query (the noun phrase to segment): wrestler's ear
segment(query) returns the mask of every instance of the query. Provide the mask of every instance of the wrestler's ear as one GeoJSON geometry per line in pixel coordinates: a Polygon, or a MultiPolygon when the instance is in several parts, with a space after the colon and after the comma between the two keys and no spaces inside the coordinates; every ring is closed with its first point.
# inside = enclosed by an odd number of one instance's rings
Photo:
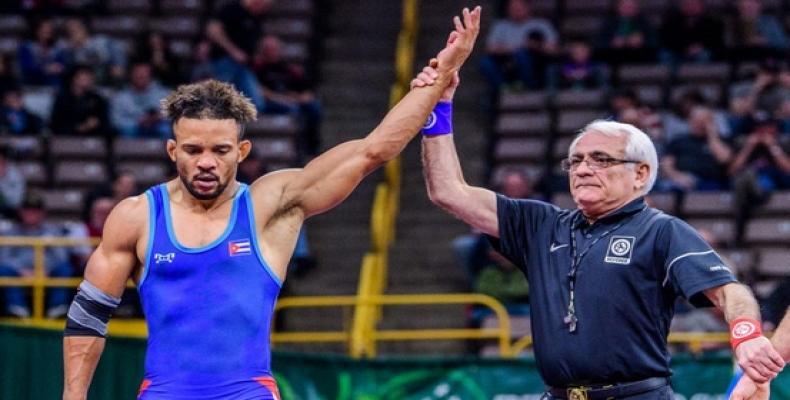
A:
{"type": "Polygon", "coordinates": [[[176,160],[177,138],[177,133],[176,135],[177,128],[177,124],[180,119],[172,123],[171,128],[172,135],[170,139],[167,140],[166,145],[166,150],[169,157],[174,163],[176,160]]]}
{"type": "Polygon", "coordinates": [[[241,163],[249,155],[252,149],[252,144],[250,140],[244,139],[239,142],[239,154],[238,161],[236,162],[241,163]]]}
{"type": "Polygon", "coordinates": [[[168,155],[171,160],[171,161],[175,162],[176,160],[176,143],[175,139],[168,139],[166,145],[166,150],[168,155]]]}

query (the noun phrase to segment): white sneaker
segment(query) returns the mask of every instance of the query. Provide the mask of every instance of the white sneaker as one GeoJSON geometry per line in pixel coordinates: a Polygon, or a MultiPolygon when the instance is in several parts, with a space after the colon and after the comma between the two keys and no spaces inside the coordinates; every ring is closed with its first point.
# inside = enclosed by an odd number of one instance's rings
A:
{"type": "Polygon", "coordinates": [[[30,316],[30,310],[26,307],[18,305],[9,305],[7,308],[9,313],[14,316],[16,317],[23,318],[29,318],[30,316]]]}
{"type": "Polygon", "coordinates": [[[64,304],[60,304],[62,305],[55,306],[48,309],[46,313],[46,317],[50,319],[55,319],[60,318],[66,315],[68,311],[68,306],[64,304]]]}

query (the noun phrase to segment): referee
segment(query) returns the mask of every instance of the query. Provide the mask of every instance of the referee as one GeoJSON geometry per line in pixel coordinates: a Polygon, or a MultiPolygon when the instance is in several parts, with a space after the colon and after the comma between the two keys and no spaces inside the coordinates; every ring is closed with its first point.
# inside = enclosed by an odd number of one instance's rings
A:
{"type": "MultiPolygon", "coordinates": [[[[759,307],[748,287],[740,284],[716,252],[687,223],[647,206],[644,199],[656,180],[658,166],[655,146],[645,134],[633,126],[609,121],[596,121],[585,127],[572,143],[562,168],[569,173],[571,191],[577,210],[562,210],[548,203],[532,200],[516,200],[465,183],[453,141],[451,117],[451,100],[459,82],[456,75],[423,131],[423,161],[429,196],[434,203],[492,237],[499,251],[523,270],[530,282],[531,316],[536,358],[541,377],[548,386],[544,399],[671,399],[669,356],[667,338],[676,298],[682,296],[698,307],[714,305],[722,310],[731,327],[731,342],[739,364],[755,382],[766,382],[780,372],[785,363],[761,331],[759,307]]],[[[433,85],[436,72],[427,66],[411,84],[415,86],[433,85]]]]}

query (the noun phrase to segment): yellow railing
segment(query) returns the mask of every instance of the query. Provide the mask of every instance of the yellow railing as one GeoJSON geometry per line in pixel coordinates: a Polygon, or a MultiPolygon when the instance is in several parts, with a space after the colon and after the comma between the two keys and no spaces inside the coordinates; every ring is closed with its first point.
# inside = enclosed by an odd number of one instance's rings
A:
{"type": "Polygon", "coordinates": [[[51,247],[92,246],[98,244],[98,239],[88,239],[53,237],[39,237],[35,238],[23,237],[0,237],[0,246],[28,246],[33,248],[34,256],[33,274],[29,277],[15,278],[0,278],[0,287],[7,286],[32,286],[33,319],[43,319],[44,313],[44,293],[46,287],[76,287],[81,280],[77,278],[47,278],[44,267],[45,247],[51,247]]]}
{"type": "MultiPolygon", "coordinates": [[[[476,304],[489,308],[494,314],[499,322],[497,328],[469,329],[414,329],[378,330],[375,325],[371,326],[367,336],[363,338],[353,338],[353,331],[273,332],[272,343],[316,343],[323,342],[348,343],[350,347],[357,345],[357,341],[368,341],[363,344],[370,349],[375,349],[375,343],[381,341],[440,340],[496,340],[499,346],[500,354],[505,357],[512,355],[510,341],[510,318],[502,304],[490,296],[479,294],[431,294],[429,295],[385,295],[364,297],[360,296],[328,296],[294,297],[281,299],[276,306],[277,311],[288,308],[342,307],[371,307],[392,306],[476,304]]],[[[375,353],[366,355],[375,356],[375,353]]]]}

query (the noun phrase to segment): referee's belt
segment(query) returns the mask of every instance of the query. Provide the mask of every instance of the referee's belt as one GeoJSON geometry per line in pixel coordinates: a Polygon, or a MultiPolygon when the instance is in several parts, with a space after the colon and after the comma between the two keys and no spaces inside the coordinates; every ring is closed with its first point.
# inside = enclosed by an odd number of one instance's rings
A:
{"type": "Polygon", "coordinates": [[[619,384],[582,386],[563,388],[549,388],[549,392],[553,398],[572,400],[597,400],[618,399],[624,397],[640,394],[666,386],[670,384],[669,378],[663,377],[655,377],[642,380],[619,384]]]}

